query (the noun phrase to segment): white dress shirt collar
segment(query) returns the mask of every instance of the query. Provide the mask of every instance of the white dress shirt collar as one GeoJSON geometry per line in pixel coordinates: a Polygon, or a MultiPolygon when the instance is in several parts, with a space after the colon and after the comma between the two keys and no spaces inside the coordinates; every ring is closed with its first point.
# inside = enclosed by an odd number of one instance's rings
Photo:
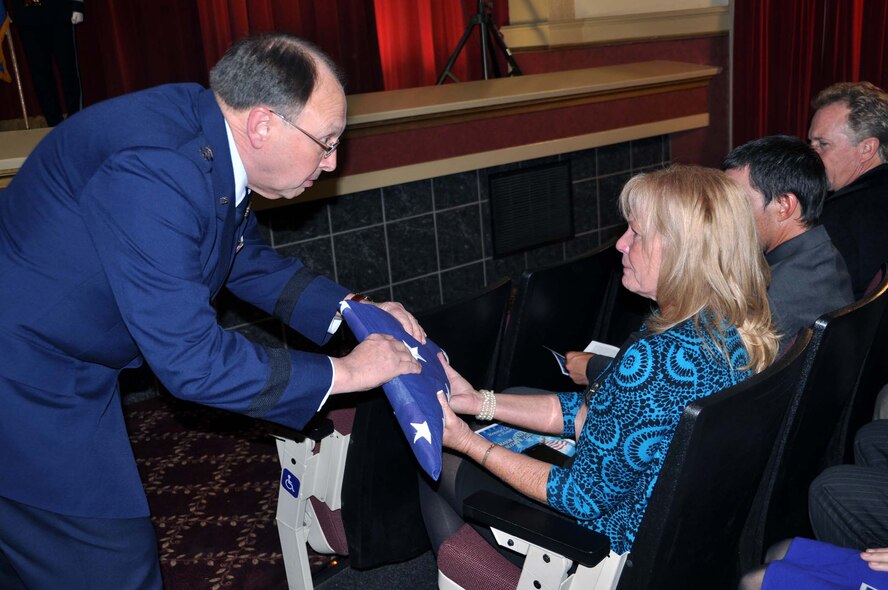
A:
{"type": "Polygon", "coordinates": [[[246,194],[248,180],[246,171],[237,149],[231,129],[227,121],[225,121],[225,126],[227,135],[233,170],[235,185],[235,190],[236,206],[240,205],[246,194]]]}

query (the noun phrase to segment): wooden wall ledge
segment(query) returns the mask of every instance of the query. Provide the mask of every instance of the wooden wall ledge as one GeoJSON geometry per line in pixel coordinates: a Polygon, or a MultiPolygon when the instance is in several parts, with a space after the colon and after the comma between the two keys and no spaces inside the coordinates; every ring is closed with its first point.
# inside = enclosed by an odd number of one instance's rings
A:
{"type": "MultiPolygon", "coordinates": [[[[671,61],[646,61],[626,64],[348,96],[348,122],[335,173],[323,175],[310,190],[299,197],[301,201],[326,198],[617,143],[702,128],[709,125],[708,87],[711,79],[721,71],[719,67],[671,61]]],[[[289,202],[257,199],[257,209],[283,206],[289,202]]]]}
{"type": "Polygon", "coordinates": [[[36,129],[0,132],[0,190],[8,185],[12,178],[24,162],[29,154],[51,129],[46,127],[36,129]]]}
{"type": "MultiPolygon", "coordinates": [[[[322,177],[300,200],[312,200],[377,188],[663,134],[690,130],[708,126],[708,84],[721,69],[711,66],[670,61],[649,61],[600,67],[348,96],[348,126],[338,156],[338,170],[322,177]]],[[[0,132],[0,189],[7,184],[47,129],[0,132]]],[[[257,199],[257,208],[268,208],[290,203],[257,199]]]]}
{"type": "Polygon", "coordinates": [[[650,61],[635,63],[459,83],[448,83],[443,85],[352,95],[348,96],[348,122],[346,137],[358,137],[404,129],[432,126],[522,112],[529,112],[594,101],[613,100],[645,93],[661,92],[692,84],[707,84],[719,71],[718,67],[670,61],[650,61]]]}

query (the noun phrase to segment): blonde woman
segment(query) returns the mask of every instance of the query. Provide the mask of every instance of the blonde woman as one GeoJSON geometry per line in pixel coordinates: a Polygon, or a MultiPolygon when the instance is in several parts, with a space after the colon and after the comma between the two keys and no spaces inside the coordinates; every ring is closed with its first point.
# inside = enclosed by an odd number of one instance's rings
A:
{"type": "Polygon", "coordinates": [[[447,366],[452,389],[450,404],[441,398],[446,420],[444,445],[475,461],[462,461],[445,452],[445,471],[437,494],[422,492],[424,517],[435,549],[461,525],[461,500],[481,488],[499,488],[502,482],[523,495],[543,503],[608,536],[616,553],[629,551],[683,409],[688,403],[733,385],[768,366],[776,355],[778,340],[772,328],[766,293],[768,271],[758,241],[751,211],[745,196],[722,172],[707,168],[676,166],[631,178],[620,195],[620,209],[630,225],[615,247],[623,254],[623,287],[658,302],[658,309],[626,343],[612,363],[585,391],[542,395],[511,395],[477,391],[454,370],[447,366]],[[471,430],[457,413],[510,423],[521,428],[577,438],[577,450],[571,464],[561,468],[494,445],[471,430]]]}

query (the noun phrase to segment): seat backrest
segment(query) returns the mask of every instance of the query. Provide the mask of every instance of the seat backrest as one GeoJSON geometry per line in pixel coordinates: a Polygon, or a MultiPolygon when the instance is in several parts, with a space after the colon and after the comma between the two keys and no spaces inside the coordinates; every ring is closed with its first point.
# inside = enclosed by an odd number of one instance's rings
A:
{"type": "Polygon", "coordinates": [[[611,243],[589,253],[540,269],[525,271],[518,282],[514,302],[508,319],[494,385],[497,392],[511,386],[537,387],[552,390],[570,390],[578,388],[570,379],[562,375],[552,354],[543,347],[548,347],[560,353],[583,350],[592,338],[606,297],[611,269],[611,243]]]}
{"type": "Polygon", "coordinates": [[[881,288],[862,300],[821,317],[814,323],[812,339],[798,386],[778,436],[756,500],[750,514],[741,549],[739,565],[744,570],[760,565],[765,549],[781,539],[812,534],[808,517],[808,486],[824,468],[841,462],[847,433],[847,406],[853,398],[863,367],[888,301],[888,284],[883,284],[881,288]]]}
{"type": "Polygon", "coordinates": [[[492,284],[474,296],[452,303],[446,304],[419,314],[417,318],[429,337],[446,352],[451,364],[476,388],[491,389],[512,289],[511,279],[505,278],[492,284]]]}
{"type": "Polygon", "coordinates": [[[722,588],[737,587],[733,578],[737,543],[762,472],[771,453],[772,443],[779,429],[804,363],[804,353],[811,337],[811,330],[804,330],[786,353],[769,368],[739,384],[691,403],[683,412],[619,583],[619,589],[722,588]]]}
{"type": "MultiPolygon", "coordinates": [[[[882,387],[888,383],[888,305],[886,305],[874,337],[861,374],[859,383],[851,403],[848,407],[848,411],[845,441],[844,463],[852,463],[854,458],[853,451],[853,441],[857,430],[873,418],[874,407],[877,396],[882,387]]],[[[867,291],[867,295],[875,293],[883,286],[888,278],[888,263],[880,269],[867,291]]]]}

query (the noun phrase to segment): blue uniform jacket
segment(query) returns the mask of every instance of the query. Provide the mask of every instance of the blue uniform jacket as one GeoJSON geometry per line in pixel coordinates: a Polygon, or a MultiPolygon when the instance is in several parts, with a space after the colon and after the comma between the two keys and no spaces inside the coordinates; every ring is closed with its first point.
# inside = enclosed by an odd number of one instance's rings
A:
{"type": "Polygon", "coordinates": [[[224,284],[237,296],[274,315],[319,344],[328,338],[327,330],[346,289],[312,273],[297,260],[282,257],[260,240],[253,215],[236,214],[233,173],[223,116],[211,92],[197,85],[166,85],[107,101],[81,112],[56,128],[38,145],[8,188],[0,193],[0,496],[72,516],[118,518],[147,516],[148,508],[125,428],[117,380],[120,370],[147,362],[166,388],[179,397],[300,428],[313,416],[332,382],[332,367],[328,357],[258,345],[218,325],[212,301],[224,284]]]}

